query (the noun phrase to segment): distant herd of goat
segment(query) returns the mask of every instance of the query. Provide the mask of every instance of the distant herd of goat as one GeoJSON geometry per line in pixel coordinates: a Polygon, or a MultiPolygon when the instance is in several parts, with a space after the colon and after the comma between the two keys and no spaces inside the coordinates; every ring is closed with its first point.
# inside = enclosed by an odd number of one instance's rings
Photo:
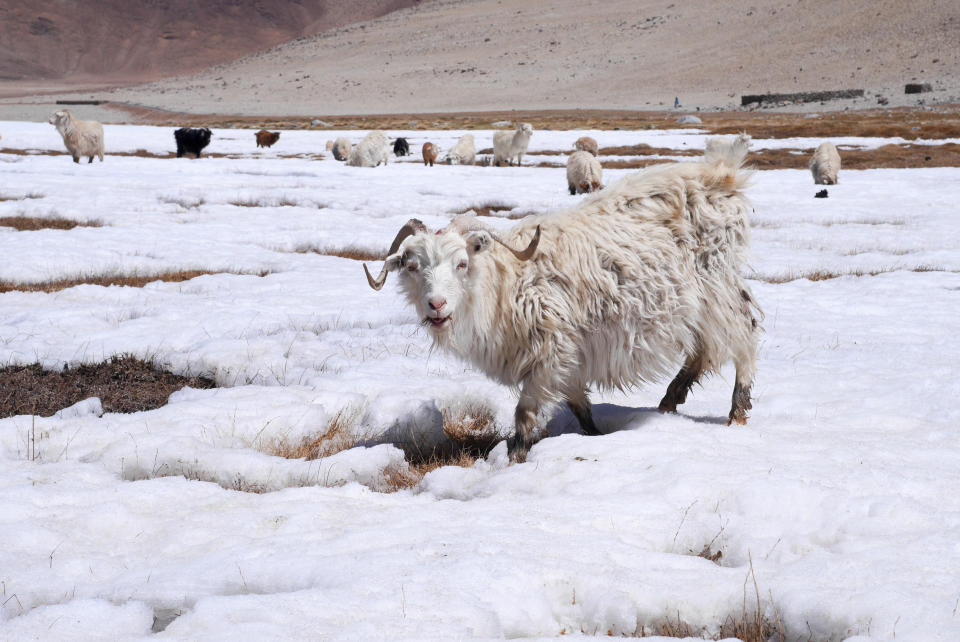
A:
{"type": "MultiPolygon", "coordinates": [[[[335,159],[356,167],[373,167],[387,163],[391,152],[398,157],[410,155],[410,147],[406,138],[397,138],[391,146],[388,137],[382,131],[371,131],[358,145],[352,145],[349,139],[342,137],[326,142],[326,149],[335,159]]],[[[103,162],[104,148],[103,126],[98,122],[76,120],[68,110],[59,110],[50,117],[49,122],[55,125],[74,161],[78,163],[81,157],[88,157],[91,163],[96,155],[103,162]]],[[[597,140],[584,136],[577,140],[567,163],[567,183],[571,195],[594,192],[602,188],[602,167],[597,157],[599,152],[597,140]]],[[[495,131],[493,137],[493,166],[520,164],[534,130],[529,123],[517,123],[514,131],[495,131]]],[[[825,141],[815,150],[809,166],[816,184],[836,185],[840,164],[840,157],[835,145],[825,141]]],[[[186,155],[199,158],[203,149],[209,145],[213,133],[207,128],[179,128],[174,133],[178,158],[186,155]]],[[[463,135],[440,162],[452,165],[473,165],[477,162],[474,136],[468,133],[463,135]]],[[[279,139],[280,133],[261,129],[254,134],[257,147],[272,147],[279,139]]],[[[424,142],[421,152],[424,165],[432,167],[437,160],[440,150],[434,143],[424,142]]]]}
{"type": "MultiPolygon", "coordinates": [[[[731,139],[709,138],[703,157],[692,162],[662,164],[629,175],[602,189],[597,141],[586,137],[577,140],[566,169],[570,194],[599,191],[567,211],[527,217],[509,230],[496,230],[475,216],[458,216],[438,231],[413,218],[398,231],[377,278],[363,265],[371,288],[381,290],[389,272],[398,272],[399,287],[438,346],[465,359],[492,378],[520,390],[510,448],[513,460],[524,460],[527,450],[545,434],[540,412],[549,404],[566,403],[586,434],[598,434],[587,393],[592,387],[621,389],[664,378],[682,364],[659,403],[660,412],[676,412],[694,385],[731,358],[737,367],[727,423],[745,424],[749,411],[762,313],[741,272],[749,240],[749,204],[743,192],[748,174],[742,170],[751,139],[745,133],[731,139]]],[[[402,157],[411,151],[405,138],[391,142],[383,132],[373,131],[354,147],[345,137],[327,143],[328,151],[351,166],[372,167],[387,162],[390,152],[402,157]]],[[[76,121],[65,109],[51,117],[73,158],[103,156],[103,128],[99,123],[76,121]]],[[[497,131],[493,138],[495,163],[520,163],[534,129],[523,122],[513,131],[497,131]]],[[[816,183],[835,184],[841,161],[834,145],[825,142],[815,152],[811,166],[816,183]]],[[[210,129],[177,129],[177,156],[198,155],[210,140],[210,129]]],[[[474,135],[464,134],[444,159],[451,164],[475,164],[474,135]]],[[[280,133],[261,130],[255,136],[258,147],[275,144],[280,133]]],[[[422,148],[424,164],[433,165],[439,149],[428,141],[422,148]]]]}

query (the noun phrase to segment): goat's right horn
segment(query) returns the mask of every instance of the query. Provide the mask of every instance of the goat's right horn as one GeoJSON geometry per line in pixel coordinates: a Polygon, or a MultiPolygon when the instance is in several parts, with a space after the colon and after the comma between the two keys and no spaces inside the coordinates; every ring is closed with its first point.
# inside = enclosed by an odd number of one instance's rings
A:
{"type": "Polygon", "coordinates": [[[389,259],[395,253],[406,238],[420,232],[426,232],[428,228],[418,219],[412,218],[405,224],[401,228],[391,244],[386,261],[380,273],[376,279],[373,278],[365,263],[363,266],[369,284],[373,289],[378,291],[382,289],[386,279],[388,271],[389,259]]]}

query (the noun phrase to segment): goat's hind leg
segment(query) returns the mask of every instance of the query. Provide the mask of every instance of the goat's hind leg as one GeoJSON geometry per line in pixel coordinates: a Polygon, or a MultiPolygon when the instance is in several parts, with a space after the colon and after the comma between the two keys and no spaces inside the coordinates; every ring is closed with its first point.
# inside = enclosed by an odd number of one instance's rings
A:
{"type": "MultiPolygon", "coordinates": [[[[752,409],[751,396],[751,388],[756,371],[757,351],[757,323],[748,310],[747,316],[750,320],[750,324],[743,349],[734,354],[736,369],[736,380],[732,396],[732,402],[727,425],[733,424],[746,425],[748,417],[747,411],[752,409]]],[[[743,299],[748,300],[749,295],[745,293],[743,299]]]]}
{"type": "Polygon", "coordinates": [[[728,420],[727,425],[736,424],[741,425],[745,425],[748,419],[747,410],[752,409],[751,397],[750,394],[751,386],[742,384],[739,379],[735,384],[732,396],[732,404],[728,420]]]}
{"type": "Polygon", "coordinates": [[[569,395],[566,403],[578,421],[581,429],[584,434],[594,436],[603,434],[597,428],[593,420],[591,406],[590,402],[586,394],[581,391],[577,394],[569,395]]]}
{"type": "Polygon", "coordinates": [[[700,350],[695,354],[688,358],[678,373],[669,385],[665,394],[659,404],[658,411],[665,413],[676,413],[678,405],[682,405],[685,401],[688,393],[692,387],[699,379],[703,372],[704,366],[704,358],[700,350]]]}

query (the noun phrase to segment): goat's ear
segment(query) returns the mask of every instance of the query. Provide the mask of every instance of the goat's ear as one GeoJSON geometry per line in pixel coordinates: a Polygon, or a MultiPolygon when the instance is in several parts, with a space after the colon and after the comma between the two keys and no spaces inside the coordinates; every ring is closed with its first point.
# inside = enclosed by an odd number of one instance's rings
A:
{"type": "Polygon", "coordinates": [[[403,255],[399,253],[394,254],[389,256],[385,261],[384,267],[388,272],[396,270],[403,265],[403,255]]]}
{"type": "Polygon", "coordinates": [[[493,240],[491,236],[487,231],[481,230],[472,230],[467,232],[463,235],[467,245],[468,253],[475,254],[487,250],[492,244],[493,240]]]}

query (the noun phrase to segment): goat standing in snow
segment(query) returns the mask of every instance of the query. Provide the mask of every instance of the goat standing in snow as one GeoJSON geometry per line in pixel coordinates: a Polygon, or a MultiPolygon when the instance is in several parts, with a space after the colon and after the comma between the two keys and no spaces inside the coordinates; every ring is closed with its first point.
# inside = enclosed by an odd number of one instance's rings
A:
{"type": "Polygon", "coordinates": [[[75,163],[79,163],[79,159],[84,156],[89,157],[88,163],[92,163],[95,155],[102,163],[104,156],[104,137],[102,124],[95,121],[83,121],[75,120],[69,110],[59,110],[49,117],[49,122],[54,125],[60,134],[67,149],[70,153],[75,163]]]}
{"type": "Polygon", "coordinates": [[[494,157],[493,164],[498,166],[505,162],[508,166],[513,164],[513,159],[517,158],[517,166],[522,163],[522,154],[526,153],[533,130],[532,126],[528,123],[517,123],[516,130],[512,132],[508,131],[495,131],[493,137],[494,157]]]}
{"type": "Polygon", "coordinates": [[[748,176],[739,170],[747,150],[739,141],[714,146],[701,162],[661,165],[630,175],[564,213],[530,217],[501,235],[473,217],[458,217],[436,234],[414,218],[399,230],[377,279],[364,266],[371,288],[381,289],[389,272],[399,271],[401,289],[429,329],[437,345],[464,358],[498,382],[520,388],[511,452],[520,461],[529,447],[543,436],[536,415],[546,404],[566,402],[586,434],[597,434],[587,393],[589,387],[622,388],[665,377],[679,360],[684,364],[670,384],[658,408],[674,413],[696,381],[732,357],[737,369],[728,423],[745,424],[751,404],[750,389],[755,375],[759,309],[739,270],[748,246],[748,203],[741,191],[748,176]]]}
{"type": "Polygon", "coordinates": [[[834,185],[838,183],[838,173],[841,166],[841,160],[838,152],[835,146],[830,142],[823,142],[818,146],[813,155],[810,162],[809,167],[813,176],[815,184],[834,185]]]}

